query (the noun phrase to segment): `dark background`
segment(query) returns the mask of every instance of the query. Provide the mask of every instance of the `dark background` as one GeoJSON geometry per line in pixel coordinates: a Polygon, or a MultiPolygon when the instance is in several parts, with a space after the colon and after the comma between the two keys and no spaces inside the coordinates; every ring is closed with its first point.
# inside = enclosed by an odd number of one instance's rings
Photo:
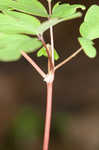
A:
{"type": "MultiPolygon", "coordinates": [[[[99,150],[99,56],[98,52],[99,48],[99,38],[95,42],[95,46],[97,49],[97,57],[94,59],[90,59],[82,52],[68,63],[61,68],[56,73],[54,86],[53,101],[53,108],[51,138],[50,146],[49,150],[60,149],[66,149],[71,150],[75,149],[84,150],[99,150]]],[[[0,145],[2,150],[7,150],[11,149],[15,150],[19,149],[24,150],[28,149],[29,150],[38,150],[42,149],[42,145],[43,131],[42,133],[46,102],[46,86],[42,79],[39,75],[25,59],[21,58],[18,62],[12,62],[8,63],[0,62],[0,145]],[[31,118],[35,120],[33,124],[37,124],[31,128],[31,118]],[[36,134],[34,138],[31,134],[32,132],[36,134]],[[26,126],[27,132],[23,134],[26,126]],[[29,117],[33,114],[33,118],[29,117]],[[38,130],[39,126],[40,128],[39,133],[38,130]],[[20,127],[20,126],[22,126],[22,131],[20,127]],[[19,118],[17,122],[17,118],[19,118]]],[[[85,12],[84,11],[82,18],[80,18],[62,23],[54,27],[54,36],[55,46],[60,56],[60,60],[56,62],[56,64],[60,62],[77,50],[80,46],[76,38],[80,36],[79,31],[79,27],[84,17],[85,12]]],[[[88,8],[93,4],[99,4],[99,0],[70,0],[64,1],[60,1],[72,4],[78,3],[84,5],[88,8]]],[[[47,69],[47,62],[46,58],[36,58],[36,53],[30,55],[41,67],[45,72],[47,69]]],[[[45,38],[46,42],[50,42],[49,32],[45,32],[45,38]]],[[[41,2],[47,7],[47,3],[43,0],[41,2]]],[[[57,2],[57,0],[53,0],[53,4],[57,2]]]]}

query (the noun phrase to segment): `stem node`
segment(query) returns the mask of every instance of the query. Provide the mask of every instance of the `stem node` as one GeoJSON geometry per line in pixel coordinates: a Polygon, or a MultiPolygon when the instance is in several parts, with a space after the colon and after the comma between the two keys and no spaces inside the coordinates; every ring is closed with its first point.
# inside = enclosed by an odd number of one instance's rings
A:
{"type": "Polygon", "coordinates": [[[53,82],[54,78],[54,74],[50,72],[51,73],[47,74],[45,78],[44,77],[44,81],[47,83],[49,83],[53,82]]]}

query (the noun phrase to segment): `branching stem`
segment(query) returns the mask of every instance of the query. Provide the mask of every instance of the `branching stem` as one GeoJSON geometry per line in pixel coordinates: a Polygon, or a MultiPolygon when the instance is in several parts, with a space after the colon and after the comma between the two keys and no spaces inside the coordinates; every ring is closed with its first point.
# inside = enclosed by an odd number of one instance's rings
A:
{"type": "Polygon", "coordinates": [[[63,61],[57,65],[56,66],[54,70],[56,71],[58,69],[68,62],[78,54],[82,51],[82,48],[79,49],[74,53],[63,61]]]}
{"type": "MultiPolygon", "coordinates": [[[[51,44],[51,48],[48,48],[44,40],[42,35],[38,35],[38,38],[42,43],[46,50],[48,57],[48,74],[46,75],[42,70],[35,62],[35,61],[30,58],[24,51],[21,51],[22,56],[26,57],[25,58],[37,71],[44,79],[45,83],[46,81],[47,89],[47,98],[46,111],[45,124],[44,135],[43,146],[43,150],[48,150],[49,143],[50,137],[51,120],[52,112],[52,99],[53,87],[53,83],[54,79],[55,71],[69,61],[79,53],[82,49],[82,48],[79,49],[74,53],[59,64],[56,67],[54,64],[54,45],[53,32],[53,28],[54,27],[50,26],[50,34],[51,44]]],[[[49,13],[49,18],[47,19],[50,19],[51,13],[52,15],[51,0],[46,0],[48,1],[49,13]]]]}
{"type": "Polygon", "coordinates": [[[21,51],[22,56],[25,57],[25,58],[37,71],[44,79],[46,76],[46,75],[36,63],[36,62],[29,57],[24,51],[21,51]]]}
{"type": "MultiPolygon", "coordinates": [[[[55,73],[54,70],[54,48],[53,33],[53,28],[51,25],[50,30],[51,45],[51,54],[50,56],[50,51],[46,49],[48,48],[47,47],[45,43],[44,42],[43,40],[42,42],[47,51],[48,57],[48,78],[47,78],[44,80],[48,82],[46,82],[47,84],[47,97],[46,112],[45,126],[44,137],[43,146],[43,150],[48,150],[49,141],[50,137],[50,128],[51,124],[52,108],[52,92],[53,88],[54,74],[55,73]]],[[[52,1],[48,0],[49,11],[49,15],[51,15],[51,2],[52,1]]]]}
{"type": "Polygon", "coordinates": [[[50,64],[50,68],[54,69],[54,67],[52,62],[50,52],[49,54],[49,49],[48,49],[46,44],[43,38],[42,36],[41,38],[40,34],[38,37],[40,41],[41,40],[42,43],[46,50],[48,57],[49,62],[50,64]]]}
{"type": "Polygon", "coordinates": [[[53,27],[51,25],[50,30],[51,41],[51,45],[52,55],[52,61],[54,67],[54,46],[53,33],[53,27]]]}
{"type": "MultiPolygon", "coordinates": [[[[50,26],[50,32],[51,44],[51,49],[52,59],[53,67],[54,65],[54,45],[53,32],[53,28],[54,27],[50,26]]],[[[52,14],[51,5],[51,1],[48,1],[49,13],[50,16],[52,14]]],[[[49,19],[50,19],[50,18],[49,17],[49,19]]]]}

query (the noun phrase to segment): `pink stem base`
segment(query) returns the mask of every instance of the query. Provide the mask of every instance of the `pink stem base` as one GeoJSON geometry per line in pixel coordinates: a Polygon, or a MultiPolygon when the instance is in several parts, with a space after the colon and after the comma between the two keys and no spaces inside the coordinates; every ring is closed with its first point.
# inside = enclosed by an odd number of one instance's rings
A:
{"type": "Polygon", "coordinates": [[[44,136],[43,149],[44,150],[48,150],[49,141],[50,133],[50,127],[51,121],[52,107],[52,93],[53,83],[47,83],[47,98],[46,111],[45,127],[44,136]]]}

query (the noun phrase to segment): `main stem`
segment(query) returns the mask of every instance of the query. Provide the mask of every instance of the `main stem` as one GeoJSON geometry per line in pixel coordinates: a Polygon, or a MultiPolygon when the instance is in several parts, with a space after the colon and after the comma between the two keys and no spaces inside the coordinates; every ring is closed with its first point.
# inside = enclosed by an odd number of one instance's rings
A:
{"type": "Polygon", "coordinates": [[[50,129],[51,121],[52,107],[52,96],[53,82],[49,82],[48,84],[47,82],[47,97],[46,112],[45,124],[44,139],[43,146],[43,150],[48,150],[49,141],[50,135],[50,129]]]}
{"type": "MultiPolygon", "coordinates": [[[[49,57],[49,50],[48,53],[48,74],[50,78],[51,76],[49,75],[52,75],[53,79],[50,81],[45,83],[47,83],[47,98],[46,111],[45,126],[44,137],[43,146],[43,150],[48,150],[50,135],[51,118],[52,114],[52,92],[53,88],[54,74],[54,48],[53,33],[53,28],[51,25],[50,30],[51,46],[51,54],[49,57]],[[50,58],[51,55],[51,60],[50,58]]],[[[48,0],[49,14],[50,16],[51,14],[51,0],[48,0]]],[[[50,20],[50,17],[49,18],[50,20]]]]}
{"type": "MultiPolygon", "coordinates": [[[[51,50],[52,62],[54,66],[54,45],[53,32],[53,28],[54,27],[50,26],[50,32],[51,44],[51,50]]],[[[51,16],[52,13],[51,2],[52,1],[48,1],[49,13],[50,16],[51,16]]],[[[50,18],[49,16],[49,20],[50,18]]]]}

